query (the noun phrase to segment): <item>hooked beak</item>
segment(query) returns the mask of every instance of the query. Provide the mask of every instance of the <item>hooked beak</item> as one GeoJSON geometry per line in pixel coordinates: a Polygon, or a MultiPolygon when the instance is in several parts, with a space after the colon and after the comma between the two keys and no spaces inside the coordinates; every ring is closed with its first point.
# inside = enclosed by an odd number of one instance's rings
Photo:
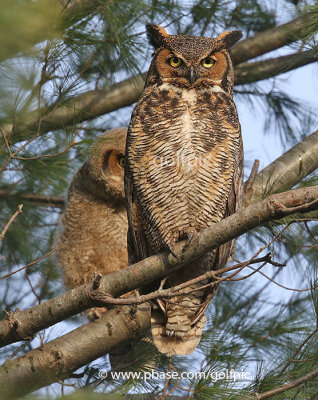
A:
{"type": "Polygon", "coordinates": [[[193,66],[191,66],[190,69],[190,71],[188,75],[188,79],[191,85],[193,85],[197,78],[196,72],[193,66]]]}

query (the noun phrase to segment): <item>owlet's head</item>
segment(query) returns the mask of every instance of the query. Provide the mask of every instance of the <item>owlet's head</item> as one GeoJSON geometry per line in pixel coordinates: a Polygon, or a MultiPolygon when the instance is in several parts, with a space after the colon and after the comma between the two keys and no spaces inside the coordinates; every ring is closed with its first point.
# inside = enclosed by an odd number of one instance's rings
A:
{"type": "Polygon", "coordinates": [[[113,203],[115,205],[122,206],[125,200],[124,187],[124,157],[127,128],[118,128],[107,131],[100,136],[94,145],[86,161],[78,171],[73,180],[70,189],[85,193],[86,196],[90,196],[95,199],[100,201],[113,203]]]}
{"type": "Polygon", "coordinates": [[[191,88],[207,87],[212,85],[221,87],[226,93],[232,93],[234,81],[233,74],[233,66],[230,58],[229,51],[234,44],[242,37],[241,31],[227,31],[221,34],[217,38],[177,35],[170,35],[161,27],[157,25],[147,25],[148,36],[155,49],[152,62],[147,77],[146,86],[164,83],[169,83],[180,87],[191,88]]]}

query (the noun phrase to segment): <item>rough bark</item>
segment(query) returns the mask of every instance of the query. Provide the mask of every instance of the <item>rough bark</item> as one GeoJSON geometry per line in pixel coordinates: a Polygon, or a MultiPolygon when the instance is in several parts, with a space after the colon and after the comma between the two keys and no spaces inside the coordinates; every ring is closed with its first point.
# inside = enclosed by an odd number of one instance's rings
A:
{"type": "Polygon", "coordinates": [[[314,186],[272,195],[264,200],[249,206],[201,232],[191,243],[185,252],[183,252],[184,242],[177,243],[175,250],[176,257],[166,252],[150,257],[126,268],[101,278],[99,285],[95,293],[89,285],[83,285],[57,297],[42,303],[30,309],[10,313],[9,317],[0,323],[0,346],[4,346],[17,341],[31,338],[37,332],[80,312],[88,308],[103,305],[101,301],[96,300],[96,294],[101,293],[116,297],[128,292],[157,279],[162,278],[183,265],[218,247],[222,244],[233,239],[258,226],[294,213],[303,213],[318,209],[318,186],[314,186]]]}
{"type": "Polygon", "coordinates": [[[7,362],[1,367],[0,378],[0,399],[13,398],[24,395],[61,379],[69,377],[71,373],[86,364],[108,353],[110,349],[118,345],[128,338],[135,337],[150,326],[150,308],[147,304],[133,308],[127,306],[115,308],[102,316],[99,320],[89,323],[38,348],[33,350],[22,356],[7,362]]]}

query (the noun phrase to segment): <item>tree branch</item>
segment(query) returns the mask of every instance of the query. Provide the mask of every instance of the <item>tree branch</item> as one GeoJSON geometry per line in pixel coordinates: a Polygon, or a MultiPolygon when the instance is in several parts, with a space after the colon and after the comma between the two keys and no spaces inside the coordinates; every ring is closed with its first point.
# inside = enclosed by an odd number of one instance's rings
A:
{"type": "Polygon", "coordinates": [[[318,11],[312,11],[312,12],[302,15],[284,24],[261,32],[250,38],[248,38],[240,42],[233,48],[232,57],[234,64],[238,64],[254,58],[272,51],[294,42],[303,38],[309,31],[314,32],[318,30],[318,11]]]}
{"type": "MultiPolygon", "coordinates": [[[[24,116],[23,122],[14,124],[14,126],[9,124],[2,127],[4,134],[7,136],[14,132],[13,138],[15,142],[23,140],[33,135],[38,129],[38,123],[39,115],[41,115],[41,131],[44,132],[51,130],[60,129],[70,125],[93,119],[97,117],[118,109],[132,104],[137,101],[142,92],[144,84],[145,74],[141,74],[125,80],[119,83],[106,88],[89,91],[74,97],[55,109],[54,112],[49,108],[34,111],[24,116]]],[[[305,15],[298,17],[291,21],[278,27],[273,28],[257,34],[254,37],[246,39],[239,43],[233,48],[232,57],[234,64],[238,64],[249,60],[297,40],[308,31],[308,26],[317,31],[318,27],[317,12],[312,12],[305,15]]],[[[293,61],[299,66],[310,62],[311,54],[304,52],[305,56],[294,57],[293,61]]],[[[257,66],[264,69],[265,73],[274,76],[274,70],[263,64],[257,66]]],[[[282,59],[280,64],[280,71],[286,71],[287,66],[287,59],[282,59]],[[284,60],[284,69],[281,64],[284,60]]],[[[242,76],[241,78],[239,69],[235,79],[241,83],[245,82],[242,76]]],[[[257,80],[263,79],[260,73],[257,76],[257,80]]],[[[249,77],[245,75],[246,82],[250,82],[249,77]]],[[[247,65],[241,69],[244,72],[247,65]]],[[[276,65],[280,61],[276,59],[276,65]]],[[[311,58],[312,62],[316,60],[311,58]]]]}
{"type": "MultiPolygon", "coordinates": [[[[116,272],[102,277],[97,290],[108,296],[118,297],[148,283],[164,277],[184,265],[227,242],[258,226],[294,213],[304,213],[318,209],[318,185],[273,195],[260,202],[249,206],[225,219],[202,231],[190,244],[187,250],[183,252],[184,242],[177,243],[175,250],[176,257],[167,252],[163,252],[116,272]]],[[[8,318],[0,323],[0,347],[21,340],[29,339],[37,332],[80,312],[88,308],[102,306],[103,302],[94,299],[94,289],[87,285],[83,285],[59,296],[42,303],[28,310],[10,313],[8,318]]]]}
{"type": "Polygon", "coordinates": [[[318,61],[317,56],[318,48],[314,47],[313,49],[302,52],[265,60],[251,63],[242,63],[237,66],[235,70],[235,84],[238,85],[251,83],[270,78],[300,67],[318,61]]]}
{"type": "Polygon", "coordinates": [[[10,219],[0,234],[0,240],[1,242],[4,238],[7,231],[17,216],[21,213],[22,213],[23,204],[20,204],[18,207],[18,209],[10,219]]]}
{"type": "Polygon", "coordinates": [[[245,192],[243,200],[243,204],[246,206],[266,197],[270,193],[282,192],[283,191],[291,188],[298,183],[305,177],[316,169],[318,168],[318,130],[317,130],[297,144],[257,174],[254,180],[252,187],[245,192]]]}
{"type": "Polygon", "coordinates": [[[318,376],[318,368],[301,377],[289,383],[263,393],[258,394],[258,393],[254,394],[250,399],[258,400],[262,400],[271,398],[281,393],[285,392],[303,384],[309,381],[318,376]]]}
{"type": "Polygon", "coordinates": [[[96,321],[86,324],[75,330],[56,339],[13,360],[7,361],[0,369],[0,398],[12,398],[21,396],[52,383],[70,376],[73,372],[82,366],[108,353],[114,347],[118,346],[121,342],[138,335],[150,327],[150,305],[144,305],[132,308],[127,306],[118,307],[111,310],[96,321]]]}
{"type": "Polygon", "coordinates": [[[67,126],[94,119],[102,115],[126,106],[133,104],[140,96],[143,90],[146,73],[125,80],[121,82],[102,89],[91,90],[74,97],[64,103],[63,105],[59,106],[52,112],[50,107],[37,111],[33,111],[24,116],[22,122],[3,127],[3,131],[6,136],[13,131],[14,136],[10,138],[16,142],[23,140],[33,135],[38,129],[39,113],[41,116],[41,132],[64,128],[67,126]]]}

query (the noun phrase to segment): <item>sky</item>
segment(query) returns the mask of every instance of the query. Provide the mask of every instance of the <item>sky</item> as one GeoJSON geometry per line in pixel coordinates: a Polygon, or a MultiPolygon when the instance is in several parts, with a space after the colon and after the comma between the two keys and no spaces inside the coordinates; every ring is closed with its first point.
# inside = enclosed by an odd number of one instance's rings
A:
{"type": "MultiPolygon", "coordinates": [[[[260,159],[260,170],[278,157],[291,146],[284,148],[275,129],[271,132],[265,135],[263,131],[264,119],[263,111],[258,106],[255,110],[251,110],[245,102],[237,102],[238,113],[242,128],[242,132],[244,143],[244,148],[245,158],[249,165],[245,165],[247,170],[254,159],[260,159]]],[[[302,99],[303,102],[310,104],[313,110],[315,110],[318,118],[318,62],[283,74],[278,78],[284,81],[284,88],[287,93],[298,99],[302,99]]],[[[318,129],[317,117],[316,122],[315,129],[318,129]]]]}

